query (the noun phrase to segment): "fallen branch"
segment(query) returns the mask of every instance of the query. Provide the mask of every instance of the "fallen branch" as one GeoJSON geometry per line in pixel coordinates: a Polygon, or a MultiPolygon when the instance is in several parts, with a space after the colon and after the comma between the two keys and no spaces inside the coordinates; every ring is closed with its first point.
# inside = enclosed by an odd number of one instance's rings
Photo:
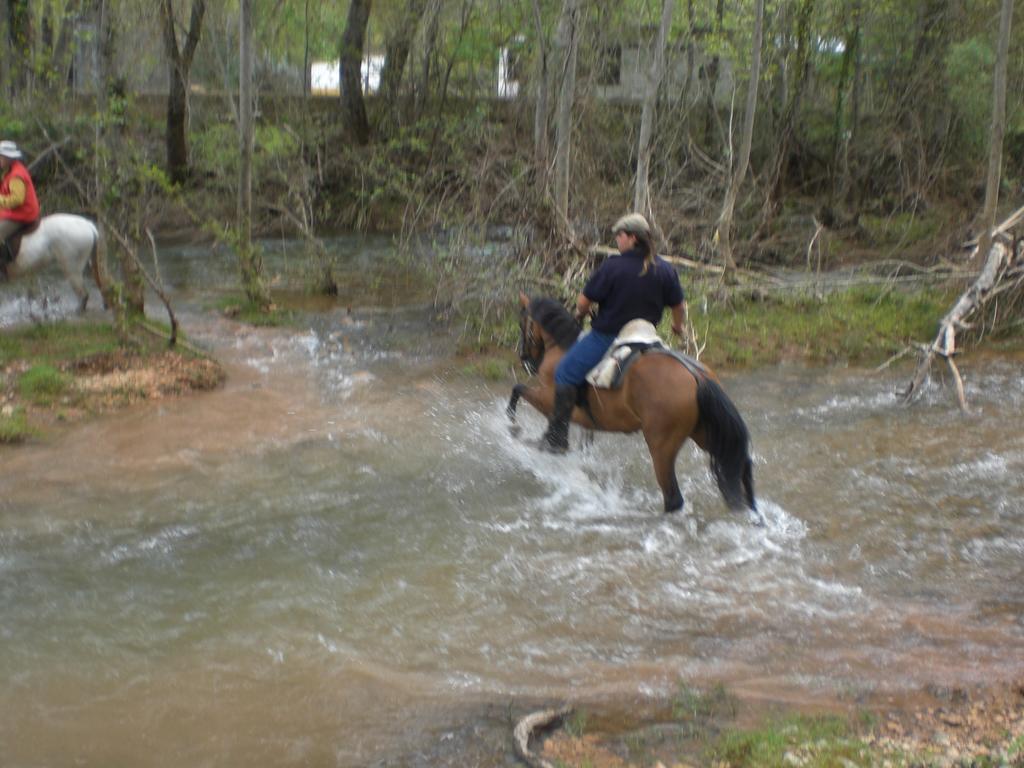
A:
{"type": "Polygon", "coordinates": [[[519,720],[514,729],[513,734],[514,745],[517,756],[532,768],[554,768],[553,764],[532,752],[529,747],[529,741],[534,731],[549,727],[554,723],[568,715],[573,710],[568,705],[558,709],[540,711],[532,713],[519,720]]]}
{"type": "Polygon", "coordinates": [[[929,375],[935,356],[941,357],[946,361],[954,375],[960,408],[966,412],[967,406],[962,379],[952,359],[956,352],[956,330],[968,327],[968,319],[986,303],[1014,256],[1009,247],[999,240],[993,239],[984,267],[973,284],[964,292],[953,307],[940,322],[938,332],[932,344],[926,349],[910,383],[900,394],[906,403],[913,402],[929,375]]]}
{"type": "MultiPolygon", "coordinates": [[[[720,275],[724,272],[724,266],[696,261],[682,256],[659,254],[659,257],[665,261],[694,271],[720,275]]],[[[785,283],[783,280],[763,273],[737,268],[735,273],[757,281],[761,281],[781,285],[785,283]]],[[[610,256],[619,254],[617,249],[601,245],[594,245],[589,248],[588,256],[610,256]]]]}

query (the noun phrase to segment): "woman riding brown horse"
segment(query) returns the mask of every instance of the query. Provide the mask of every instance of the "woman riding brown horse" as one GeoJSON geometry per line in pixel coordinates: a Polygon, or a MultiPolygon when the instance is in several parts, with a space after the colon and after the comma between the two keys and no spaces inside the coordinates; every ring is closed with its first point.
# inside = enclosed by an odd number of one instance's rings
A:
{"type": "MultiPolygon", "coordinates": [[[[591,430],[629,433],[642,430],[650,452],[657,480],[662,491],[666,513],[682,510],[684,502],[675,476],[675,459],[686,439],[691,439],[710,456],[710,467],[722,495],[731,510],[747,508],[756,514],[748,429],[711,370],[694,360],[685,365],[673,355],[647,351],[628,368],[621,386],[615,389],[586,388],[583,401],[572,411],[572,421],[591,430]]],[[[545,415],[552,413],[555,398],[554,372],[559,361],[580,333],[580,326],[562,305],[553,299],[541,298],[532,300],[520,293],[520,358],[529,372],[537,375],[537,386],[515,385],[507,411],[513,422],[520,397],[545,415]]],[[[753,521],[762,522],[759,514],[753,521]]]]}

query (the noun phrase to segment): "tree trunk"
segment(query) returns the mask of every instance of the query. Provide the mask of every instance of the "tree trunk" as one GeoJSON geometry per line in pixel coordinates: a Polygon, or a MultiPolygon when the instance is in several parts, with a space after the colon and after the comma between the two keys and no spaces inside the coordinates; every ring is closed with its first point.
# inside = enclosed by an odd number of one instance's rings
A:
{"type": "Polygon", "coordinates": [[[428,5],[424,15],[423,28],[422,54],[418,86],[414,95],[414,104],[413,115],[418,119],[423,113],[429,100],[430,85],[440,23],[441,6],[442,0],[428,0],[428,5]]]}
{"type": "Polygon", "coordinates": [[[349,7],[346,25],[341,41],[339,63],[339,74],[343,119],[345,124],[358,143],[365,145],[369,140],[370,129],[362,89],[361,66],[364,52],[366,32],[371,8],[371,0],[351,0],[349,7]]]}
{"type": "Polygon", "coordinates": [[[849,172],[848,157],[853,135],[853,112],[847,119],[846,96],[852,80],[854,84],[852,90],[856,91],[856,79],[859,74],[857,64],[860,52],[862,0],[856,0],[849,5],[850,13],[839,77],[836,90],[836,102],[833,123],[832,169],[833,183],[831,199],[831,205],[844,198],[849,185],[849,172]]]}
{"type": "Polygon", "coordinates": [[[651,67],[648,75],[644,97],[637,154],[637,169],[634,196],[633,210],[647,215],[651,213],[649,182],[649,170],[651,151],[651,143],[656,115],[657,98],[665,66],[665,50],[674,10],[674,0],[664,0],[660,26],[653,46],[651,67]]]}
{"type": "Polygon", "coordinates": [[[310,0],[305,0],[304,9],[304,23],[303,32],[304,36],[303,45],[303,96],[310,97],[312,88],[311,77],[310,40],[310,29],[309,12],[310,0]]]}
{"type": "MultiPolygon", "coordinates": [[[[991,296],[1005,269],[1016,256],[1014,247],[994,240],[995,220],[1001,174],[1002,143],[1004,138],[1008,52],[1014,0],[1002,0],[993,89],[993,103],[988,171],[981,232],[973,261],[983,260],[979,276],[942,320],[936,338],[923,356],[910,383],[903,393],[905,401],[913,399],[926,379],[936,354],[945,359],[956,381],[959,405],[963,411],[968,409],[961,378],[952,357],[956,353],[955,335],[958,328],[968,327],[967,321],[991,296]]],[[[1001,230],[1009,229],[1015,219],[1023,214],[1022,208],[1002,226],[1001,230]]]]}
{"type": "Polygon", "coordinates": [[[536,42],[536,68],[534,76],[535,103],[533,133],[534,163],[541,183],[546,183],[549,150],[548,131],[549,71],[549,48],[543,26],[543,21],[539,0],[533,0],[532,7],[534,15],[536,42]]]}
{"type": "MultiPolygon", "coordinates": [[[[96,125],[97,158],[95,168],[97,192],[96,199],[101,201],[105,197],[100,187],[104,180],[113,177],[120,159],[116,157],[118,138],[112,130],[112,121],[108,120],[109,96],[118,74],[115,70],[116,28],[111,0],[95,0],[91,3],[96,20],[97,34],[94,44],[97,52],[96,93],[97,113],[104,117],[96,125]],[[101,157],[105,159],[105,163],[100,162],[101,157]]],[[[139,318],[145,316],[145,281],[136,255],[129,242],[117,250],[117,262],[123,284],[121,294],[123,306],[119,306],[115,297],[114,305],[115,319],[118,312],[124,312],[127,317],[114,320],[118,324],[125,324],[128,318],[139,318]]],[[[137,242],[140,234],[139,216],[127,215],[126,220],[131,237],[137,242]]],[[[104,299],[110,305],[110,296],[105,295],[104,299]]],[[[135,211],[134,207],[129,204],[126,210],[135,211]]]]}
{"type": "Polygon", "coordinates": [[[11,94],[10,84],[11,70],[11,44],[9,20],[10,16],[10,0],[0,0],[0,98],[8,100],[11,94]]]}
{"type": "MultiPolygon", "coordinates": [[[[114,328],[122,345],[128,344],[129,305],[134,304],[127,297],[135,292],[126,286],[117,289],[109,279],[99,285],[105,306],[111,310],[114,328]]],[[[109,175],[104,171],[104,158],[110,158],[109,138],[105,132],[106,120],[96,120],[94,127],[94,199],[98,201],[106,199],[104,178],[109,175]]],[[[111,57],[99,56],[97,62],[95,101],[97,114],[105,115],[107,111],[108,93],[107,85],[110,75],[111,57]]],[[[97,44],[101,51],[110,47],[102,45],[110,25],[105,0],[96,0],[91,4],[99,32],[97,44]]],[[[121,275],[126,284],[131,280],[134,263],[130,255],[123,248],[117,252],[121,275]]],[[[105,249],[98,249],[96,258],[104,263],[97,263],[97,274],[107,274],[105,249]]],[[[132,310],[144,315],[144,304],[132,306],[132,310]]]]}
{"type": "Polygon", "coordinates": [[[727,282],[734,279],[736,264],[732,251],[731,232],[735,206],[739,191],[747,172],[751,148],[761,65],[761,54],[764,19],[764,0],[757,0],[751,64],[740,149],[719,219],[716,233],[724,267],[723,278],[727,282]]]}
{"type": "Polygon", "coordinates": [[[981,220],[981,234],[979,240],[979,255],[983,257],[987,254],[992,241],[992,231],[995,224],[1001,176],[1002,150],[1005,135],[1007,71],[1008,52],[1014,0],[1002,0],[1000,18],[1000,24],[994,75],[992,116],[990,130],[990,141],[984,205],[981,220]]]}
{"type": "Polygon", "coordinates": [[[559,93],[556,118],[556,139],[553,186],[554,205],[563,225],[569,226],[569,211],[568,204],[570,177],[570,161],[572,122],[572,110],[575,94],[576,65],[579,31],[579,0],[564,0],[557,36],[557,45],[559,53],[559,93]]]}
{"type": "MultiPolygon", "coordinates": [[[[716,118],[717,112],[716,94],[718,83],[720,64],[720,56],[716,53],[704,69],[708,90],[706,96],[705,131],[705,145],[710,152],[714,147],[714,127],[717,122],[716,118]]],[[[717,0],[716,11],[716,20],[715,31],[716,35],[722,35],[724,18],[724,0],[717,0]]]]}
{"type": "Polygon", "coordinates": [[[7,35],[9,70],[9,88],[11,95],[15,97],[29,90],[32,67],[32,18],[29,0],[7,0],[7,35]]]}
{"type": "Polygon", "coordinates": [[[199,41],[205,8],[205,0],[193,0],[188,31],[183,45],[179,49],[176,31],[172,0],[162,0],[161,12],[165,50],[167,54],[169,82],[167,107],[166,138],[167,167],[171,180],[176,183],[183,183],[189,175],[189,154],[188,145],[190,72],[195,51],[199,41]]]}
{"type": "Polygon", "coordinates": [[[248,300],[263,311],[270,307],[270,298],[263,279],[261,257],[252,242],[252,168],[254,137],[253,70],[254,62],[252,0],[240,0],[240,29],[239,38],[240,52],[239,107],[240,159],[238,205],[238,251],[240,271],[244,289],[248,300]]]}
{"type": "Polygon", "coordinates": [[[427,0],[408,0],[403,17],[398,27],[388,38],[385,48],[385,58],[381,76],[381,101],[385,104],[393,106],[397,103],[403,78],[416,31],[426,8],[427,0]]]}
{"type": "Polygon", "coordinates": [[[796,81],[788,90],[779,130],[779,140],[769,168],[766,197],[762,211],[762,220],[755,237],[761,237],[770,227],[777,213],[784,173],[797,125],[797,119],[804,91],[809,80],[812,48],[811,21],[815,6],[815,0],[801,0],[797,15],[796,59],[794,65],[796,81]]]}

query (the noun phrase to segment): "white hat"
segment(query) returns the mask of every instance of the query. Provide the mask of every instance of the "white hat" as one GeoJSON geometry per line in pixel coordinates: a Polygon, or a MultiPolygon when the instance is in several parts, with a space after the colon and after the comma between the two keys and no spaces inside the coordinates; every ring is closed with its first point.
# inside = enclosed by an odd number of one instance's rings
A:
{"type": "Polygon", "coordinates": [[[643,234],[650,235],[650,227],[647,221],[643,215],[639,213],[631,213],[622,217],[613,225],[612,230],[614,234],[620,231],[632,234],[643,234]]]}
{"type": "Polygon", "coordinates": [[[14,141],[5,140],[0,142],[0,156],[6,157],[10,159],[21,159],[23,156],[14,141]]]}

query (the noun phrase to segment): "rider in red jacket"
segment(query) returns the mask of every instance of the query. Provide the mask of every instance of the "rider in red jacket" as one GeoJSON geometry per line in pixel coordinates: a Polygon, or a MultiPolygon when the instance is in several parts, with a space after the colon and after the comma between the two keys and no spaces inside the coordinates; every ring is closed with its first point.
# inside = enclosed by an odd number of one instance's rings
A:
{"type": "Polygon", "coordinates": [[[29,173],[22,161],[22,154],[14,141],[0,141],[0,168],[3,174],[0,180],[0,242],[4,241],[23,227],[33,224],[39,219],[40,209],[34,186],[29,173]]]}

